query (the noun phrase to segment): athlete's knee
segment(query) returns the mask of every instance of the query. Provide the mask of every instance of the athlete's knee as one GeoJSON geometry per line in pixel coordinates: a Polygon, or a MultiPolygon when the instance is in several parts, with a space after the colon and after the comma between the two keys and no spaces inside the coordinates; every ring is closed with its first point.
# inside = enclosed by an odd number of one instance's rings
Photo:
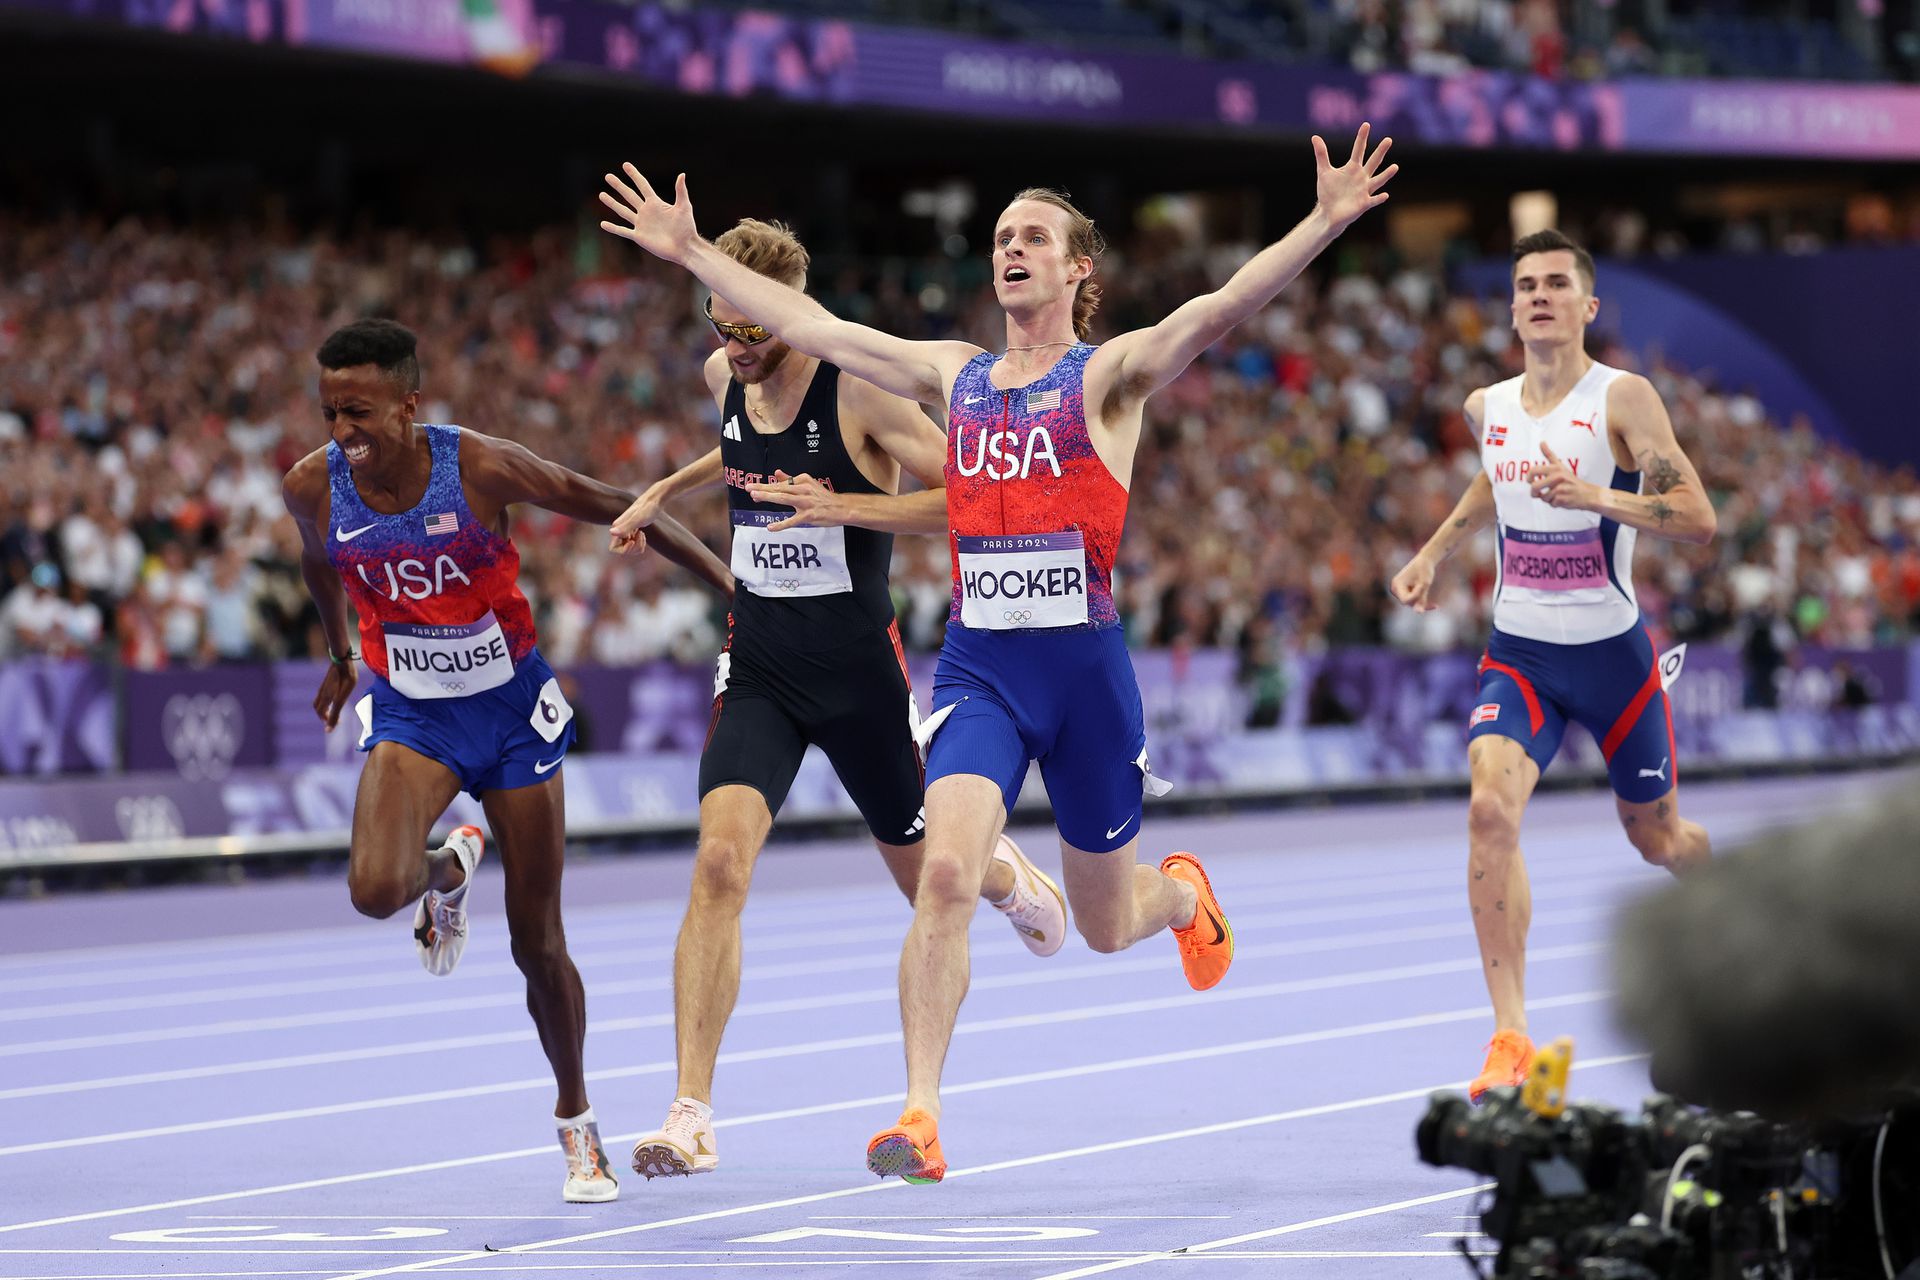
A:
{"type": "Polygon", "coordinates": [[[747,840],[727,835],[708,835],[701,838],[693,873],[692,897],[707,911],[722,910],[738,913],[744,908],[750,885],[754,850],[747,840]]]}
{"type": "Polygon", "coordinates": [[[1679,852],[1681,834],[1674,823],[1642,818],[1628,823],[1625,828],[1630,842],[1648,864],[1665,868],[1673,865],[1679,852]]]}
{"type": "Polygon", "coordinates": [[[1470,836],[1476,847],[1495,853],[1518,844],[1522,806],[1520,801],[1493,788],[1475,787],[1469,803],[1468,822],[1470,836]]]}
{"type": "Polygon", "coordinates": [[[967,859],[952,850],[935,851],[930,848],[922,863],[918,884],[913,896],[916,909],[925,909],[972,912],[980,891],[980,875],[970,870],[967,859]]]}
{"type": "Polygon", "coordinates": [[[1097,953],[1110,954],[1124,950],[1131,946],[1136,939],[1136,933],[1122,921],[1093,919],[1085,915],[1076,915],[1075,926],[1089,949],[1097,953]]]}
{"type": "Polygon", "coordinates": [[[542,920],[535,923],[523,923],[511,928],[510,947],[514,962],[523,975],[533,978],[552,975],[564,971],[570,964],[564,933],[557,921],[542,920]]]}
{"type": "Polygon", "coordinates": [[[375,919],[384,919],[392,916],[412,902],[414,886],[397,869],[361,866],[350,867],[348,888],[352,905],[362,914],[375,919]]]}

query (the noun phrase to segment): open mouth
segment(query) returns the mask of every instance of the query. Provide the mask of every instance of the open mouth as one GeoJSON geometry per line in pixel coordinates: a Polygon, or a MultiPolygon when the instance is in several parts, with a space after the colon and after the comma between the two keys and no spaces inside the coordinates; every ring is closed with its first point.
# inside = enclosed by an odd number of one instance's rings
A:
{"type": "Polygon", "coordinates": [[[356,441],[341,447],[342,451],[350,465],[358,466],[369,458],[373,451],[371,443],[366,441],[356,441]]]}
{"type": "Polygon", "coordinates": [[[1003,280],[1010,284],[1022,282],[1030,279],[1030,273],[1024,268],[1017,265],[1012,265],[1007,268],[1003,274],[1003,280]]]}

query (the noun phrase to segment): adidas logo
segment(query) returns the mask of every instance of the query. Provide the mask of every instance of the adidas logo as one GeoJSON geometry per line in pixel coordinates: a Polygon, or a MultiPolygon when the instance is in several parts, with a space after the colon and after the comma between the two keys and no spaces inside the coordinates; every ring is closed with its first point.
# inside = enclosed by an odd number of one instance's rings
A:
{"type": "Polygon", "coordinates": [[[723,437],[728,440],[743,441],[742,429],[737,415],[729,417],[723,425],[723,437]]]}
{"type": "Polygon", "coordinates": [[[922,806],[909,830],[909,835],[918,835],[924,833],[926,825],[926,808],[922,806]]]}

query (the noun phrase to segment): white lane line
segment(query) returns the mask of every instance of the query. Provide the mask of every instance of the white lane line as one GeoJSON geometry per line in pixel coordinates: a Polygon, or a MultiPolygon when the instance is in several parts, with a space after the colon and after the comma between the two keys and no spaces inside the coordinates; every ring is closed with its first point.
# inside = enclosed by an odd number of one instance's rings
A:
{"type": "MultiPolygon", "coordinates": [[[[0,1101],[384,1058],[534,1041],[534,1031],[524,1027],[511,1030],[204,1065],[101,1077],[61,1080],[0,1090],[0,1101]]],[[[781,978],[897,966],[897,959],[890,953],[880,956],[845,957],[835,960],[748,965],[743,971],[743,979],[781,978]]],[[[1277,954],[1301,954],[1304,947],[1353,940],[1353,934],[1301,943],[1243,947],[1239,957],[1245,961],[1277,954]],[[1293,949],[1279,953],[1272,946],[1289,946],[1293,949]]],[[[1401,944],[1469,932],[1457,924],[1433,927],[1436,932],[1357,935],[1360,940],[1401,944]]],[[[596,1020],[591,1029],[597,1034],[662,1026],[661,1014],[646,1017],[596,1020]]],[[[1127,971],[1113,966],[1128,966],[1137,972],[1159,967],[1136,956],[1123,960],[1094,961],[1100,968],[1072,972],[1108,974],[1127,971]]],[[[589,986],[596,998],[614,993],[620,986],[666,989],[672,980],[664,977],[625,984],[596,984],[589,986]]],[[[1011,942],[990,941],[974,947],[975,956],[1021,955],[1025,950],[1011,942]]],[[[38,1042],[48,1052],[70,1046],[69,1040],[38,1042]]],[[[751,1016],[761,1008],[755,1001],[736,1010],[740,1016],[751,1016]]],[[[1261,918],[1241,918],[1241,930],[1261,925],[1261,918]]],[[[975,986],[990,990],[996,978],[989,976],[977,979],[975,986]]],[[[1282,920],[1268,918],[1266,923],[1299,924],[1299,917],[1282,920]]],[[[36,1046],[24,1043],[13,1050],[20,1053],[33,1051],[36,1046]]],[[[485,998],[504,1005],[511,996],[485,998]]],[[[1567,917],[1542,915],[1547,924],[1567,917]]],[[[412,1004],[397,1007],[416,1012],[421,1007],[412,1004]]],[[[1057,974],[1067,972],[1064,965],[1046,972],[1057,974]]],[[[1376,914],[1398,914],[1403,908],[1396,908],[1376,914]]],[[[1536,904],[1549,896],[1536,894],[1536,904]]]]}
{"type": "MultiPolygon", "coordinates": [[[[523,1006],[524,994],[518,990],[495,995],[460,997],[216,1022],[28,1042],[0,1047],[0,1058],[48,1053],[397,1018],[434,1017],[448,1012],[523,1006]]],[[[1473,936],[1471,921],[1392,930],[1352,933],[1241,947],[1239,957],[1259,959],[1473,936]]],[[[974,979],[974,990],[1034,985],[1165,969],[1165,956],[1137,954],[1122,957],[1094,956],[1077,964],[1053,964],[974,979]]],[[[882,988],[794,1000],[747,1003],[736,1008],[735,1017],[808,1011],[824,1007],[898,1001],[897,985],[882,988]]],[[[1582,923],[1612,915],[1610,906],[1535,915],[1536,927],[1582,923]]],[[[671,1025],[671,1012],[643,1017],[592,1023],[593,1030],[671,1025]]],[[[628,987],[653,989],[656,978],[627,983],[598,983],[591,989],[596,998],[623,993],[628,987]]],[[[1266,916],[1235,916],[1236,930],[1251,931],[1268,922],[1266,916]]],[[[1014,953],[1012,940],[978,946],[975,954],[990,950],[1014,953]]],[[[897,958],[887,957],[886,968],[896,967],[897,958]]]]}
{"type": "MultiPolygon", "coordinates": [[[[1240,1130],[1423,1098],[1437,1089],[1464,1088],[1465,1081],[1452,1081],[1420,1088],[1222,1122],[1001,1161],[948,1172],[949,1180],[1240,1130]]],[[[337,1280],[363,1280],[536,1251],[858,1195],[908,1185],[883,1181],[839,1190],[706,1212],[509,1247],[496,1251],[450,1256],[440,1261],[426,1261],[355,1273],[337,1280]]],[[[1492,1184],[1485,1184],[1464,1190],[1394,1204],[1213,1242],[1212,1247],[1223,1247],[1250,1239],[1295,1232],[1378,1213],[1474,1194],[1492,1184]]],[[[1643,1054],[1589,1059],[1583,1066],[1589,1069],[1643,1059],[1643,1054]]],[[[1165,1254],[1119,1263],[1124,1266],[1157,1260],[1165,1254]]]]}
{"type": "MultiPolygon", "coordinates": [[[[245,960],[299,970],[348,963],[379,963],[394,955],[395,942],[374,935],[382,926],[369,922],[354,925],[34,953],[0,958],[0,974],[87,961],[138,963],[149,957],[198,952],[219,956],[238,950],[245,960]],[[332,939],[362,943],[358,947],[314,946],[332,939]],[[280,946],[308,948],[283,953],[280,946]]],[[[1233,880],[1235,899],[1250,901],[1281,897],[1300,904],[1377,893],[1385,883],[1396,893],[1415,888],[1456,888],[1460,881],[1457,868],[1442,872],[1377,866],[1372,873],[1313,878],[1283,874],[1243,876],[1244,868],[1287,866],[1271,858],[1271,849],[1236,849],[1221,853],[1222,861],[1238,861],[1233,880]]],[[[845,908],[850,918],[866,918],[876,909],[905,904],[889,890],[850,886],[817,890],[791,889],[769,893],[749,906],[745,923],[750,929],[785,922],[789,915],[803,916],[809,924],[831,923],[837,913],[821,911],[819,904],[845,908]]],[[[631,938],[636,920],[656,915],[677,919],[684,911],[684,900],[676,898],[568,910],[569,931],[587,944],[606,937],[631,938]]],[[[135,975],[116,969],[8,980],[8,990],[79,986],[158,976],[166,978],[230,973],[237,960],[230,958],[178,962],[178,973],[159,965],[142,965],[135,975]]],[[[1542,882],[1546,888],[1571,872],[1600,872],[1617,868],[1620,874],[1604,876],[1607,882],[1631,883],[1640,871],[1639,863],[1609,855],[1556,860],[1542,882]]],[[[1382,859],[1412,861],[1418,868],[1431,861],[1431,844],[1401,852],[1379,851],[1376,842],[1358,839],[1351,843],[1368,847],[1370,863],[1382,859]]]]}
{"type": "MultiPolygon", "coordinates": [[[[1487,1183],[1449,1192],[1408,1199],[1185,1247],[1178,1253],[1165,1252],[1142,1255],[1088,1267],[1051,1273],[1037,1280],[1072,1280],[1161,1261],[1182,1261],[1239,1243],[1286,1235],[1462,1198],[1492,1189],[1497,1184],[1487,1183]]],[[[1404,1254],[1387,1256],[1459,1256],[1457,1252],[1436,1251],[1431,1254],[1404,1254]]]]}
{"type": "MultiPolygon", "coordinates": [[[[551,1154],[551,1143],[506,1151],[184,1198],[4,1225],[0,1225],[0,1234],[44,1227],[202,1205],[267,1195],[389,1178],[551,1154]]],[[[1203,1047],[1166,1054],[1102,1063],[1001,1077],[946,1086],[943,1094],[959,1095],[1042,1081],[1249,1051],[1240,1045],[1203,1047]]],[[[895,1091],[884,1094],[716,1120],[716,1127],[735,1127],[896,1103],[904,1095],[895,1091]]],[[[1368,1034],[1486,1017],[1489,1011],[1485,1006],[1400,1020],[1409,1025],[1366,1024],[1368,1034]]],[[[1529,1010],[1593,1003],[1606,993],[1589,992],[1529,1001],[1529,1010]]],[[[1349,1038],[1358,1033],[1353,1026],[1267,1039],[1304,1043],[1349,1038]]],[[[630,1141],[640,1136],[639,1131],[610,1138],[612,1142],[630,1141]]],[[[1242,1044],[1267,1044],[1266,1040],[1242,1044]]]]}
{"type": "Polygon", "coordinates": [[[1229,1220],[1233,1215],[1150,1215],[1102,1214],[1002,1215],[958,1214],[942,1215],[907,1214],[903,1215],[808,1215],[808,1220],[823,1221],[1038,1221],[1050,1222],[1073,1220],[1157,1221],[1164,1220],[1229,1220]]]}
{"type": "MultiPolygon", "coordinates": [[[[0,1147],[0,1157],[6,1157],[340,1115],[356,1115],[375,1110],[414,1106],[550,1088],[550,1075],[295,1108],[0,1147]]],[[[1474,958],[1216,990],[1204,998],[1210,1005],[1342,989],[1480,970],[1480,959],[1474,958]]],[[[963,1022],[955,1027],[955,1036],[1058,1024],[1193,1006],[1196,996],[1185,992],[1167,996],[963,1022]]],[[[742,1056],[789,1057],[898,1043],[901,1033],[890,1031],[744,1052],[742,1056]]],[[[664,1061],[588,1072],[585,1079],[593,1083],[670,1072],[676,1064],[664,1061]]],[[[1533,965],[1594,954],[1606,945],[1598,942],[1537,949],[1528,958],[1533,965]]],[[[818,997],[819,1005],[839,1003],[842,997],[818,997]]],[[[884,999],[898,996],[891,988],[876,994],[884,999]]]]}

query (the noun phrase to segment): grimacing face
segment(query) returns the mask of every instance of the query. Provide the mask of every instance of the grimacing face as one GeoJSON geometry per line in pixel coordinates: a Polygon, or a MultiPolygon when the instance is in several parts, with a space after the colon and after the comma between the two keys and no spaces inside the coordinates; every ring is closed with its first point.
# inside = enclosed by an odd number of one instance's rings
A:
{"type": "MultiPolygon", "coordinates": [[[[776,337],[770,337],[765,341],[752,345],[730,338],[722,339],[732,376],[745,386],[763,382],[781,366],[791,353],[791,348],[776,337]]],[[[711,319],[723,324],[744,325],[757,323],[716,293],[711,299],[711,319]]]]}
{"type": "Polygon", "coordinates": [[[419,392],[402,392],[393,378],[376,365],[367,364],[320,371],[319,387],[322,414],[332,440],[341,448],[350,466],[357,470],[388,465],[397,457],[418,405],[419,392]]]}
{"type": "Polygon", "coordinates": [[[1001,215],[994,234],[992,260],[996,297],[1006,310],[1037,308],[1073,292],[1079,283],[1092,273],[1091,259],[1072,256],[1069,240],[1071,217],[1065,210],[1043,201],[1027,200],[1013,202],[1001,215]]]}
{"type": "Polygon", "coordinates": [[[1524,342],[1561,343],[1580,340],[1583,330],[1597,315],[1598,303],[1571,250],[1551,250],[1524,255],[1515,265],[1511,307],[1513,328],[1524,342]]]}

